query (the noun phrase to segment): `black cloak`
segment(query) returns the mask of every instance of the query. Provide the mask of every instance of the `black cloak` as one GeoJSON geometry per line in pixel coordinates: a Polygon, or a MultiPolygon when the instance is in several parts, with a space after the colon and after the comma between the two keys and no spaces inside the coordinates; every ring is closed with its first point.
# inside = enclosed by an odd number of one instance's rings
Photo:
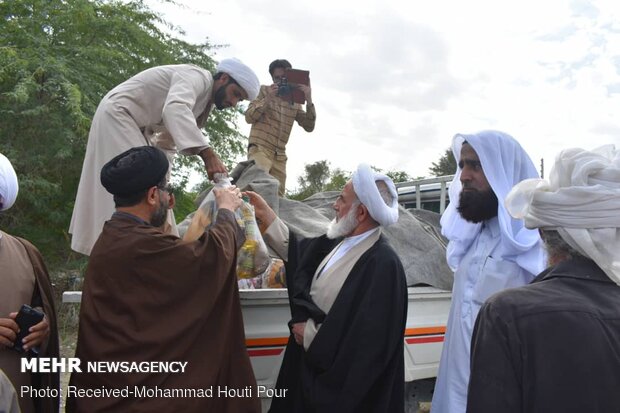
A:
{"type": "Polygon", "coordinates": [[[326,413],[333,412],[404,412],[404,331],[406,322],[408,297],[405,274],[400,260],[383,236],[362,255],[351,271],[328,314],[319,309],[310,297],[310,286],[317,267],[338,242],[323,236],[311,239],[298,239],[291,231],[287,269],[287,282],[292,314],[291,324],[309,319],[322,324],[307,352],[290,336],[276,385],[277,389],[287,390],[286,397],[272,398],[271,413],[314,412],[326,413]]]}

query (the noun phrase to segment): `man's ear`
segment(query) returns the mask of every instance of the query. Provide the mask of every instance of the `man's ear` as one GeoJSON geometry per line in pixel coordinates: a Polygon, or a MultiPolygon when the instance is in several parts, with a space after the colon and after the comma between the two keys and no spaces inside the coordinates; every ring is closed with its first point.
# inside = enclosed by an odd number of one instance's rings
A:
{"type": "Polygon", "coordinates": [[[149,205],[157,205],[159,202],[158,198],[159,194],[158,195],[159,189],[155,186],[150,188],[149,188],[146,195],[146,200],[149,205]]]}
{"type": "Polygon", "coordinates": [[[364,221],[368,218],[371,218],[368,210],[366,206],[360,203],[357,208],[358,208],[356,215],[360,223],[364,221]]]}

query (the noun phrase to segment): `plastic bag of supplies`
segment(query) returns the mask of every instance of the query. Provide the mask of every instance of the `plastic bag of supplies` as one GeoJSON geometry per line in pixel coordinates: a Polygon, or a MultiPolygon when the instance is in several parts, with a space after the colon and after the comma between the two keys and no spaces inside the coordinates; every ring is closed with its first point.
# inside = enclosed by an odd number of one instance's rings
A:
{"type": "MultiPolygon", "coordinates": [[[[218,188],[226,188],[231,186],[231,178],[222,174],[214,174],[215,185],[203,200],[195,213],[183,238],[186,241],[195,241],[200,237],[216,218],[217,214],[217,205],[215,201],[215,196],[213,189],[218,188]]],[[[242,226],[240,214],[236,214],[238,223],[242,226]]]]}
{"type": "MultiPolygon", "coordinates": [[[[239,278],[247,279],[260,275],[266,271],[270,264],[270,260],[267,247],[260,233],[256,220],[253,206],[245,198],[243,204],[235,213],[236,218],[239,225],[244,231],[246,240],[239,250],[237,260],[237,274],[239,278]]],[[[210,225],[214,222],[217,215],[217,205],[213,191],[212,189],[202,202],[195,213],[183,238],[186,241],[193,241],[199,238],[210,225]]],[[[231,186],[231,179],[227,176],[220,176],[216,173],[214,188],[226,188],[231,186]]]]}
{"type": "Polygon", "coordinates": [[[240,209],[243,221],[242,229],[244,228],[246,240],[238,252],[237,261],[237,274],[239,278],[244,279],[256,277],[264,273],[271,263],[267,247],[261,235],[255,218],[254,207],[250,204],[248,199],[244,197],[244,201],[240,209]]]}
{"type": "Polygon", "coordinates": [[[264,273],[259,276],[247,279],[238,279],[238,285],[239,289],[251,289],[274,288],[286,288],[286,276],[284,262],[278,258],[271,258],[269,266],[264,273]]]}

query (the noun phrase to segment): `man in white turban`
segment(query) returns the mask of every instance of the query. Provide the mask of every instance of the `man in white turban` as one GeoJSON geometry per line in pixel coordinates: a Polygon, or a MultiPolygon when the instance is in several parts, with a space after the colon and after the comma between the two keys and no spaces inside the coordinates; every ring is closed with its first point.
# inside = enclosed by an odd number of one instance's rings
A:
{"type": "Polygon", "coordinates": [[[535,167],[526,153],[515,139],[504,133],[496,131],[483,131],[476,134],[454,136],[452,149],[459,167],[449,189],[451,202],[441,218],[442,234],[448,238],[447,262],[455,272],[451,307],[432,404],[433,413],[463,413],[466,407],[469,372],[471,335],[478,311],[489,296],[503,289],[528,284],[544,267],[544,256],[538,231],[525,229],[522,220],[510,218],[502,202],[515,184],[525,179],[538,177],[535,167]]]}
{"type": "MultiPolygon", "coordinates": [[[[46,397],[35,397],[23,396],[17,397],[22,413],[59,412],[59,397],[52,397],[54,391],[59,391],[59,373],[33,373],[21,371],[21,357],[34,357],[37,353],[41,357],[59,357],[59,346],[52,288],[48,273],[38,250],[27,241],[0,230],[0,371],[4,371],[16,389],[28,388],[34,391],[45,391],[46,397]],[[45,316],[43,320],[31,327],[21,342],[22,346],[18,353],[16,343],[19,327],[15,319],[19,310],[24,303],[43,312],[45,316]]],[[[10,162],[4,155],[0,154],[0,211],[7,211],[14,203],[18,193],[18,183],[17,176],[10,162]]]]}
{"type": "Polygon", "coordinates": [[[548,182],[541,180],[524,181],[513,188],[506,200],[506,207],[511,215],[524,220],[527,228],[540,228],[549,257],[549,267],[529,285],[504,291],[490,298],[482,308],[477,321],[472,342],[471,375],[468,403],[468,412],[543,412],[547,413],[582,412],[620,412],[620,275],[620,152],[610,145],[591,151],[576,149],[563,150],[558,156],[548,182]]]}
{"type": "Polygon", "coordinates": [[[395,223],[398,219],[397,190],[389,177],[373,172],[368,165],[360,165],[335,202],[336,217],[329,226],[326,235],[310,239],[302,239],[285,226],[259,195],[248,192],[263,230],[265,240],[287,263],[287,282],[292,315],[289,325],[291,332],[276,386],[286,397],[273,398],[270,412],[400,412],[404,411],[404,333],[407,310],[407,290],[404,270],[399,258],[381,234],[381,227],[395,223]]]}
{"type": "MultiPolygon", "coordinates": [[[[99,175],[104,164],[117,155],[131,148],[151,144],[165,151],[172,165],[172,159],[177,152],[184,155],[199,155],[203,160],[209,177],[213,178],[214,173],[227,173],[226,168],[210,146],[208,140],[201,132],[213,107],[219,110],[236,106],[241,100],[254,100],[258,94],[260,84],[255,73],[238,59],[222,59],[214,75],[202,68],[188,64],[160,66],[147,69],[112,89],[101,101],[92,122],[81,176],[69,231],[72,235],[71,248],[88,256],[105,223],[115,210],[112,196],[104,189],[99,180],[99,175]]],[[[168,216],[167,232],[178,235],[171,211],[168,216]]]]}

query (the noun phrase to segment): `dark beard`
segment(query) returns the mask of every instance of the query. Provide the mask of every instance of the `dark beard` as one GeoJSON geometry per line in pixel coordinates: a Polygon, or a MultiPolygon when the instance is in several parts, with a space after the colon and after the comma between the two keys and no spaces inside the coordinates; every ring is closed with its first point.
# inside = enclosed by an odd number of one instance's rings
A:
{"type": "Polygon", "coordinates": [[[160,203],[160,208],[159,208],[151,215],[150,220],[150,224],[155,227],[161,227],[166,221],[168,208],[166,204],[160,203]]]}
{"type": "Polygon", "coordinates": [[[461,191],[459,199],[459,203],[457,210],[465,221],[475,223],[485,221],[497,216],[498,206],[498,201],[497,197],[491,189],[483,192],[477,191],[461,191]]]}
{"type": "Polygon", "coordinates": [[[217,109],[220,110],[227,108],[229,106],[224,106],[224,100],[226,97],[226,91],[227,87],[233,82],[230,79],[226,84],[222,86],[215,92],[214,99],[214,103],[217,109]]]}

